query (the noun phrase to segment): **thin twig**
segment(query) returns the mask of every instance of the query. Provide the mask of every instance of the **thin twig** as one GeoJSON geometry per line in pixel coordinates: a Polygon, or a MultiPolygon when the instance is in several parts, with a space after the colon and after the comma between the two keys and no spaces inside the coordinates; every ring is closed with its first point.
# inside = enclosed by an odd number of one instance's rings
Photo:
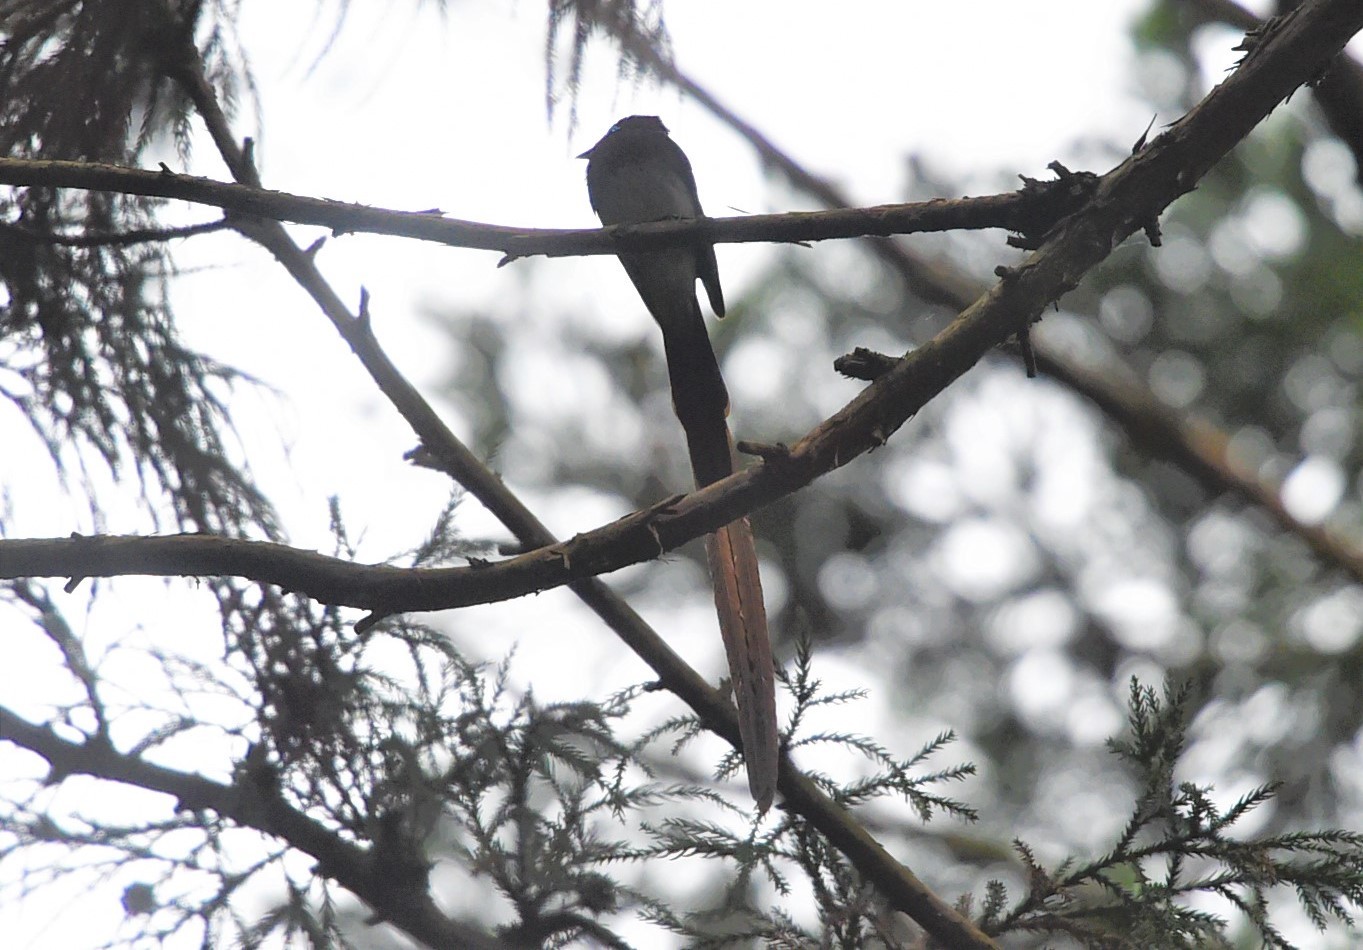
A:
{"type": "Polygon", "coordinates": [[[226,218],[215,221],[179,227],[134,229],[114,232],[99,232],[91,231],[78,234],[60,234],[32,229],[16,223],[0,223],[0,231],[35,243],[74,247],[127,246],[143,243],[162,242],[230,229],[232,225],[226,218]]]}

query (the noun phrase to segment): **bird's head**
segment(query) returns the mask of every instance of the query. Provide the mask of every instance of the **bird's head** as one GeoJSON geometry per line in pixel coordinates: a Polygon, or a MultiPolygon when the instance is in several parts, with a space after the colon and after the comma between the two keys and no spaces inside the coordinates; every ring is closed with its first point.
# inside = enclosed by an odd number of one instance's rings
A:
{"type": "Polygon", "coordinates": [[[635,115],[622,118],[613,125],[603,138],[588,150],[580,154],[577,158],[589,160],[605,151],[628,148],[632,144],[645,141],[654,136],[666,137],[669,131],[658,116],[635,115]]]}

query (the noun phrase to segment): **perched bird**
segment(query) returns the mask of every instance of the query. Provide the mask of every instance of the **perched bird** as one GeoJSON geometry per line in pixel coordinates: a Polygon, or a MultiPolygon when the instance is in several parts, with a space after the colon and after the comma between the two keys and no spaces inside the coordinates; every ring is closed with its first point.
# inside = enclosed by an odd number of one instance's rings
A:
{"type": "MultiPolygon", "coordinates": [[[[713,244],[699,243],[645,251],[621,251],[618,256],[633,284],[662,331],[674,410],[683,427],[697,488],[716,482],[734,472],[734,449],[727,422],[729,399],[696,297],[695,282],[701,280],[717,317],[725,313],[713,244]]],[[[721,632],[724,639],[737,706],[750,790],[759,810],[765,811],[773,799],[777,778],[779,747],[775,707],[774,671],[753,535],[745,517],[706,537],[706,544],[721,632]]],[[[631,116],[618,121],[598,143],[578,157],[588,159],[586,178],[592,207],[605,226],[704,217],[690,162],[657,116],[631,116]]]]}

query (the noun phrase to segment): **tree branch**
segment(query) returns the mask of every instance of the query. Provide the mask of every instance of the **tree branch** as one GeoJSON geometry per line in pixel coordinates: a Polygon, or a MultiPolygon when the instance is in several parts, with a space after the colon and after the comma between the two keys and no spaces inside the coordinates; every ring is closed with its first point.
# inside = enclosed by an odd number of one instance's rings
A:
{"type": "MultiPolygon", "coordinates": [[[[1152,456],[1171,461],[1212,491],[1228,491],[1265,510],[1285,530],[1302,539],[1318,557],[1363,583],[1363,552],[1324,526],[1304,524],[1288,511],[1277,489],[1235,463],[1228,449],[1229,440],[1221,430],[1199,418],[1183,416],[1168,407],[1132,377],[1116,378],[1123,374],[1101,373],[1072,364],[1063,367],[1067,380],[1074,389],[1091,400],[1111,418],[1118,422],[1136,444],[1152,456]]],[[[1052,375],[1058,368],[1051,353],[1038,357],[1042,371],[1052,375]]]]}
{"type": "MultiPolygon", "coordinates": [[[[360,318],[353,317],[317,270],[312,255],[297,248],[278,223],[265,221],[253,230],[255,238],[268,247],[318,304],[379,386],[422,440],[422,454],[466,488],[529,547],[555,544],[553,535],[506,486],[463,445],[393,365],[371,334],[367,311],[362,300],[360,318]]],[[[995,946],[964,915],[947,904],[879,846],[846,810],[825,795],[783,755],[778,786],[810,824],[827,836],[869,880],[874,880],[888,900],[948,945],[966,950],[982,950],[995,946]]],[[[660,684],[683,700],[707,728],[737,748],[742,748],[735,706],[705,681],[622,599],[594,577],[568,585],[659,677],[660,684]]],[[[244,149],[239,149],[196,59],[181,80],[207,124],[220,151],[237,179],[259,186],[259,178],[244,149]]]]}
{"type": "Polygon", "coordinates": [[[75,247],[124,246],[181,239],[228,229],[232,226],[225,218],[214,221],[177,227],[133,229],[113,232],[97,232],[89,231],[79,234],[62,234],[32,229],[16,223],[0,223],[0,231],[34,243],[75,247]]]}
{"type": "MultiPolygon", "coordinates": [[[[1350,149],[1356,159],[1356,179],[1363,184],[1363,65],[1351,57],[1342,56],[1313,87],[1314,96],[1335,135],[1350,149]]],[[[1246,31],[1257,29],[1263,24],[1259,17],[1232,0],[1184,0],[1182,5],[1203,20],[1221,22],[1246,31]]],[[[1296,7],[1296,3],[1289,0],[1279,0],[1279,8],[1296,7]]]]}
{"type": "Polygon", "coordinates": [[[337,881],[395,925],[433,947],[501,948],[502,944],[485,933],[449,919],[436,907],[424,889],[393,888],[383,867],[366,852],[290,806],[281,796],[268,763],[249,764],[230,785],[150,763],[139,757],[122,754],[111,745],[91,738],[83,742],[67,741],[48,728],[28,722],[7,708],[0,707],[0,740],[38,754],[51,768],[50,782],[72,775],[84,775],[132,785],[174,797],[180,810],[209,811],[283,841],[318,860],[318,871],[337,881]]]}
{"type": "Polygon", "coordinates": [[[248,183],[232,183],[175,173],[84,162],[0,158],[0,184],[22,187],[52,187],[176,199],[224,209],[231,216],[323,226],[338,234],[361,232],[404,237],[464,248],[502,251],[502,264],[532,255],[554,257],[617,254],[621,248],[657,248],[701,239],[713,243],[792,242],[985,228],[1040,234],[1079,205],[1085,194],[1070,181],[1038,182],[1017,191],[996,195],[823,211],[741,216],[585,229],[533,229],[490,224],[445,217],[440,211],[397,211],[264,189],[248,183]]]}

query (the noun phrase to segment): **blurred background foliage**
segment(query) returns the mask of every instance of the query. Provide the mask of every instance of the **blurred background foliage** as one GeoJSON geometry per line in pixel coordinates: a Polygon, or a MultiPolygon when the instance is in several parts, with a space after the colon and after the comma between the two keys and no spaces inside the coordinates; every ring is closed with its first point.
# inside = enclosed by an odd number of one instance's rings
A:
{"type": "MultiPolygon", "coordinates": [[[[944,823],[934,824],[953,864],[971,854],[988,867],[1017,833],[1056,851],[1093,847],[1118,830],[1127,778],[1102,743],[1121,729],[1122,700],[1131,675],[1156,683],[1166,672],[1195,682],[1198,708],[1186,769],[1230,797],[1268,780],[1284,781],[1282,796],[1260,818],[1277,829],[1315,822],[1363,823],[1363,751],[1357,697],[1363,670],[1363,589],[1254,506],[1149,453],[1081,396],[1046,378],[1026,380],[1020,359],[1000,353],[968,373],[879,450],[754,516],[776,632],[788,659],[798,635],[809,635],[822,656],[844,653],[892,703],[907,734],[941,722],[962,734],[984,777],[969,799],[985,812],[969,842],[944,823]]],[[[1306,93],[1298,93],[1163,217],[1163,248],[1133,237],[1062,301],[1035,332],[1080,363],[1144,383],[1166,405],[1223,429],[1231,459],[1245,472],[1281,487],[1290,510],[1308,525],[1322,521],[1356,543],[1363,535],[1358,398],[1363,362],[1363,197],[1353,156],[1333,135],[1306,93]]],[[[594,335],[590,313],[565,313],[559,338],[489,316],[441,312],[456,345],[449,393],[479,426],[479,449],[545,492],[591,490],[634,509],[686,486],[684,460],[655,341],[618,345],[594,335]],[[571,407],[525,399],[522,373],[571,376],[582,401],[571,407]]],[[[830,392],[845,400],[857,387],[833,373],[832,360],[857,345],[898,353],[938,331],[954,314],[909,295],[862,245],[782,249],[712,331],[733,396],[735,437],[771,442],[795,439],[817,422],[830,392]]],[[[1219,78],[1199,52],[1210,31],[1233,46],[1229,28],[1197,23],[1195,3],[1157,3],[1135,30],[1140,53],[1132,82],[1148,100],[1156,126],[1182,114],[1219,78]]],[[[1017,257],[997,233],[906,238],[915,249],[979,280],[1017,257]]],[[[1001,169],[994,180],[956,181],[927,155],[908,157],[903,200],[1009,189],[1018,169],[1001,169]]],[[[1082,141],[1098,173],[1119,162],[1132,143],[1082,141]]],[[[773,175],[773,207],[803,200],[773,175]]]]}

